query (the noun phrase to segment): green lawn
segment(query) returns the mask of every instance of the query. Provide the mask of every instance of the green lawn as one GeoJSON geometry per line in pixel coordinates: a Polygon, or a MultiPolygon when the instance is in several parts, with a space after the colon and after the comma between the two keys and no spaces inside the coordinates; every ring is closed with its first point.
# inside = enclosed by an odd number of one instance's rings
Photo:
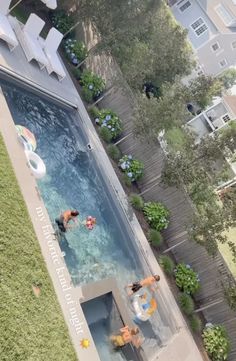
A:
{"type": "MultiPolygon", "coordinates": [[[[236,278],[236,263],[234,262],[233,261],[231,252],[228,245],[226,244],[219,244],[219,248],[221,253],[234,277],[236,278]]],[[[232,242],[235,243],[236,243],[236,228],[231,228],[231,229],[227,234],[228,239],[232,242]]]]}
{"type": "Polygon", "coordinates": [[[3,141],[0,134],[0,218],[1,222],[0,231],[0,357],[1,361],[72,361],[77,360],[68,332],[67,328],[42,256],[38,242],[16,179],[3,141]],[[32,285],[37,283],[41,284],[41,292],[39,297],[34,296],[32,285]]]}

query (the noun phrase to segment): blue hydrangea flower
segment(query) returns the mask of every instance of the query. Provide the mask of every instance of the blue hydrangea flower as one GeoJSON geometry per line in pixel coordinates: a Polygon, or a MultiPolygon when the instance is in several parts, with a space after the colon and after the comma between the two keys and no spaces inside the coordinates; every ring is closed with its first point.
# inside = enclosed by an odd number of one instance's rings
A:
{"type": "Polygon", "coordinates": [[[111,120],[111,116],[109,115],[107,115],[106,118],[107,121],[111,120]]]}
{"type": "Polygon", "coordinates": [[[98,124],[99,124],[99,118],[95,118],[95,123],[98,124]]]}
{"type": "Polygon", "coordinates": [[[115,128],[112,128],[111,131],[114,132],[115,130],[115,128]]]}
{"type": "Polygon", "coordinates": [[[122,170],[125,170],[126,168],[126,163],[124,161],[123,164],[122,162],[120,166],[122,170]]]}
{"type": "Polygon", "coordinates": [[[132,155],[128,155],[128,159],[132,160],[132,155]]]}
{"type": "Polygon", "coordinates": [[[93,89],[93,84],[91,84],[87,87],[91,90],[93,89]]]}
{"type": "Polygon", "coordinates": [[[113,127],[110,125],[108,125],[108,128],[111,129],[113,127]]]}
{"type": "Polygon", "coordinates": [[[186,268],[189,269],[191,269],[191,266],[188,264],[186,264],[186,268]]]}
{"type": "Polygon", "coordinates": [[[127,175],[130,179],[131,178],[133,177],[133,173],[132,172],[128,172],[127,175]]]}

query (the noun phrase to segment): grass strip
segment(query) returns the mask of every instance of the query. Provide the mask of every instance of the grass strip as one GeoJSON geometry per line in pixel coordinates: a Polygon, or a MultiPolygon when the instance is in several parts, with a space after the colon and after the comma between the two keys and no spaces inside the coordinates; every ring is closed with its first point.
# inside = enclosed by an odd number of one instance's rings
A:
{"type": "Polygon", "coordinates": [[[39,244],[30,219],[9,158],[3,140],[0,134],[0,218],[1,222],[0,229],[0,356],[1,361],[72,361],[77,360],[61,310],[42,256],[39,244]],[[39,285],[40,293],[37,297],[33,291],[33,285],[39,285]]]}

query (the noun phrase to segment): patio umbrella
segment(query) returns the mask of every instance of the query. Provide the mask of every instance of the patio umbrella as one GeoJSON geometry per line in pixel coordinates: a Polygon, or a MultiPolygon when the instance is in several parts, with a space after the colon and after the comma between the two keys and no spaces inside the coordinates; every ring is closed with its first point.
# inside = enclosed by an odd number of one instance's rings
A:
{"type": "MultiPolygon", "coordinates": [[[[41,0],[48,8],[52,9],[56,9],[57,5],[57,0],[41,0]]],[[[9,10],[10,13],[16,6],[22,2],[22,0],[20,0],[13,6],[9,10]]]]}

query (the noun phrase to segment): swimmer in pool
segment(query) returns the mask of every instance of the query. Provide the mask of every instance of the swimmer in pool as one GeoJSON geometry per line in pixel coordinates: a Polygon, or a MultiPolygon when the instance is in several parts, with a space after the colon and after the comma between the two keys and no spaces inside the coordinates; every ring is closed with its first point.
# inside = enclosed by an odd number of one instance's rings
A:
{"type": "Polygon", "coordinates": [[[79,215],[79,211],[75,210],[66,210],[57,218],[55,220],[56,224],[57,224],[60,231],[64,233],[69,229],[74,227],[68,222],[73,221],[74,223],[78,223],[78,221],[77,216],[79,215]]]}

